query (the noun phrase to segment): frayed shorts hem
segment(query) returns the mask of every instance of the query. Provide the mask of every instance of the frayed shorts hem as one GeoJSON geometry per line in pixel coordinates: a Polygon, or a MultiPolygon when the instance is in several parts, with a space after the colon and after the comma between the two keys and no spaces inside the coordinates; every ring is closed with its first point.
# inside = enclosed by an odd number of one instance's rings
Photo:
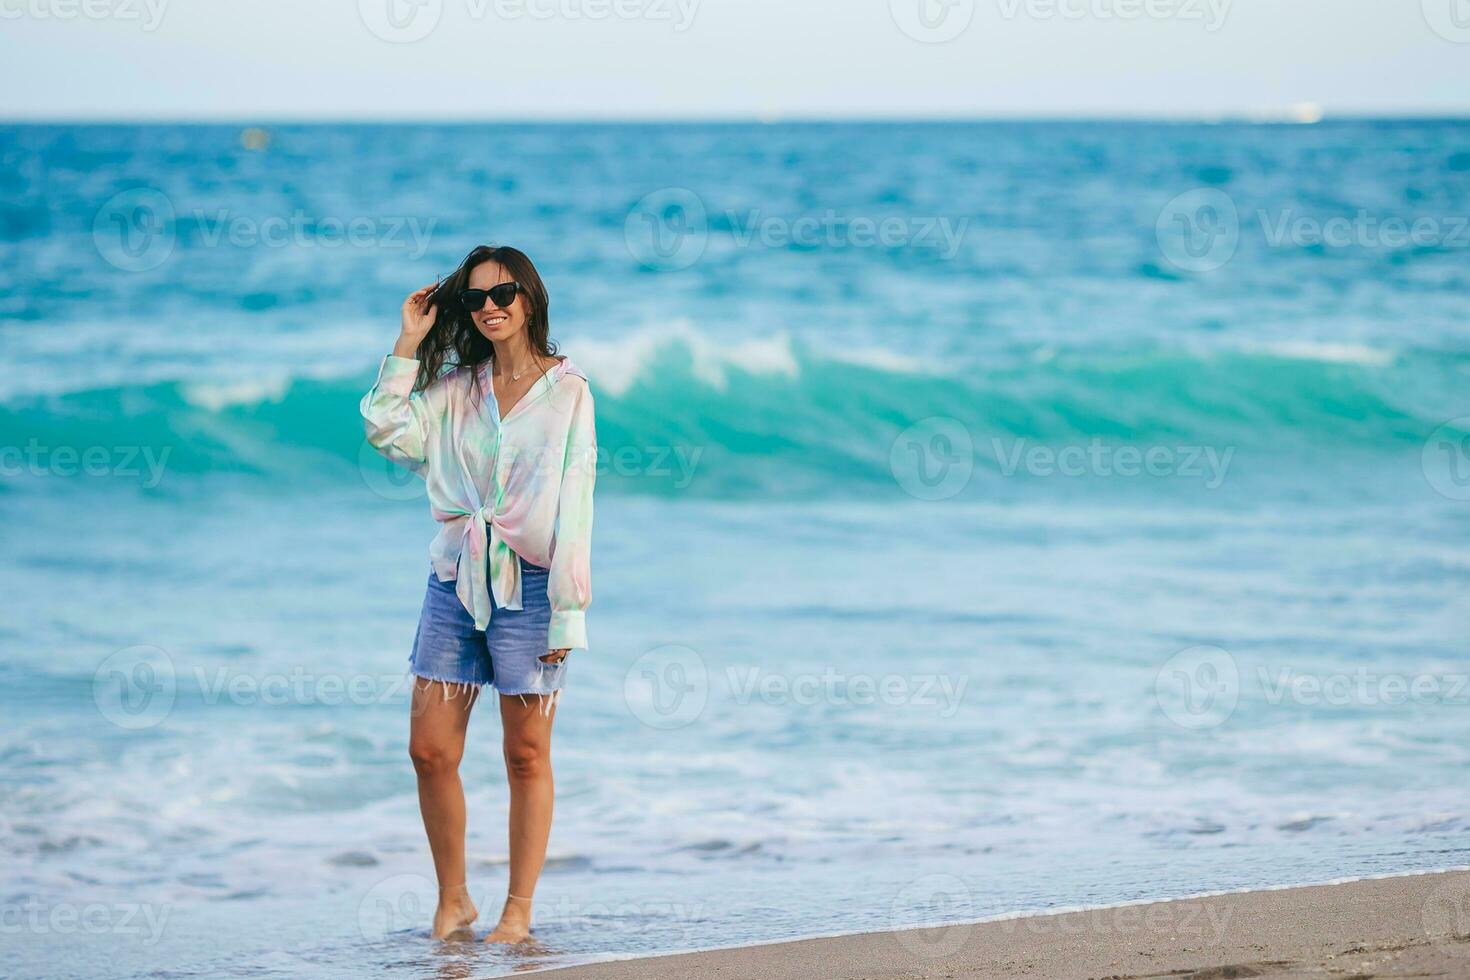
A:
{"type": "Polygon", "coordinates": [[[524,705],[528,697],[540,699],[543,714],[549,715],[551,710],[560,703],[563,689],[559,687],[553,690],[543,690],[530,689],[523,691],[507,691],[496,686],[493,681],[487,682],[461,681],[453,679],[429,676],[410,670],[410,675],[414,680],[415,690],[431,690],[435,684],[441,685],[444,700],[452,700],[465,693],[472,701],[476,700],[483,689],[489,687],[501,695],[519,698],[524,705]],[[419,681],[425,682],[420,686],[419,681]]]}

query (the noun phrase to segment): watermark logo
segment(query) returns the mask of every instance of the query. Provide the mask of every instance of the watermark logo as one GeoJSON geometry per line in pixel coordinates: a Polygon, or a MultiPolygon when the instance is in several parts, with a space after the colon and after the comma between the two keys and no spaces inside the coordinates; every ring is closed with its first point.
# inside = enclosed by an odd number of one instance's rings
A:
{"type": "Polygon", "coordinates": [[[0,903],[0,935],[26,932],[39,935],[73,936],[77,935],[135,937],[142,946],[154,946],[161,940],[173,907],[140,903],[107,903],[95,902],[83,904],[68,902],[49,905],[34,897],[29,897],[24,900],[0,903]]]}
{"type": "Polygon", "coordinates": [[[1202,730],[1220,726],[1232,715],[1238,703],[1241,686],[1239,667],[1234,657],[1225,650],[1215,646],[1201,645],[1182,650],[1172,656],[1160,669],[1155,680],[1155,697],[1167,718],[1180,727],[1192,730],[1202,730]]]}
{"type": "Polygon", "coordinates": [[[945,43],[958,37],[968,29],[974,18],[976,7],[975,0],[890,0],[890,12],[895,24],[905,35],[918,42],[929,44],[945,43]]]}
{"type": "Polygon", "coordinates": [[[625,701],[636,718],[649,727],[662,730],[671,730],[685,727],[700,717],[708,701],[710,684],[708,670],[702,655],[689,647],[671,644],[658,647],[643,654],[630,667],[625,677],[624,688],[625,701]]]}
{"type": "Polygon", "coordinates": [[[426,495],[426,482],[417,472],[383,455],[365,438],[360,445],[358,456],[358,471],[365,485],[376,495],[390,501],[405,501],[417,499],[426,495]]]}
{"type": "Polygon", "coordinates": [[[368,941],[379,941],[424,924],[431,914],[437,889],[426,877],[414,874],[402,874],[377,882],[363,897],[358,906],[358,924],[361,935],[368,941]]]}
{"type": "Polygon", "coordinates": [[[598,476],[609,475],[627,479],[637,479],[666,484],[675,490],[685,490],[693,483],[703,452],[703,446],[669,445],[623,445],[615,448],[599,445],[596,450],[595,469],[598,476]]]}
{"type": "Polygon", "coordinates": [[[676,187],[657,190],[641,198],[630,211],[625,220],[625,243],[630,255],[643,266],[655,271],[679,271],[693,266],[704,254],[709,238],[708,216],[703,200],[691,190],[676,187]]]}
{"type": "Polygon", "coordinates": [[[164,720],[172,709],[177,694],[177,681],[174,663],[167,652],[157,647],[139,645],[120,650],[107,657],[94,672],[93,687],[94,702],[102,716],[114,725],[127,730],[140,730],[152,727],[164,720]]]}
{"type": "Polygon", "coordinates": [[[1433,432],[1424,445],[1421,457],[1421,466],[1427,481],[1436,492],[1449,499],[1459,501],[1470,501],[1470,415],[1448,421],[1433,432]]]}
{"type": "Polygon", "coordinates": [[[675,33],[682,33],[692,28],[701,0],[468,0],[467,5],[472,18],[478,20],[490,14],[502,21],[527,19],[541,21],[556,19],[571,21],[638,20],[670,23],[675,33]]]}
{"type": "Polygon", "coordinates": [[[975,918],[973,897],[970,888],[962,879],[950,874],[935,873],[922,876],[909,882],[896,894],[892,904],[891,923],[893,934],[906,949],[924,959],[934,959],[955,955],[967,944],[973,931],[973,924],[963,921],[950,925],[926,927],[926,923],[956,922],[975,918]]]}
{"type": "MultiPolygon", "coordinates": [[[[551,928],[566,931],[632,934],[653,930],[668,940],[686,939],[699,934],[701,926],[707,926],[710,910],[702,903],[660,898],[656,893],[639,901],[605,902],[575,900],[561,895],[538,901],[535,911],[535,924],[538,930],[551,928]]],[[[490,907],[491,898],[487,895],[482,907],[490,907]]]]}
{"type": "Polygon", "coordinates": [[[1325,218],[1300,214],[1289,208],[1273,214],[1261,209],[1255,213],[1266,243],[1273,248],[1289,247],[1320,249],[1346,249],[1353,248],[1397,250],[1411,247],[1420,248],[1470,249],[1470,216],[1417,216],[1412,219],[1394,215],[1381,216],[1362,208],[1351,217],[1337,216],[1325,218]]]}
{"type": "MultiPolygon", "coordinates": [[[[491,19],[499,22],[560,20],[598,22],[614,19],[669,24],[675,33],[684,33],[693,26],[701,0],[465,0],[459,13],[476,23],[491,19]]],[[[443,0],[359,0],[359,16],[368,30],[382,40],[398,44],[418,42],[439,27],[443,13],[443,0]]]]}
{"type": "Polygon", "coordinates": [[[359,15],[363,23],[371,33],[380,39],[390,43],[412,43],[424,39],[437,27],[442,15],[442,0],[358,0],[359,15]]]}
{"type": "Polygon", "coordinates": [[[283,215],[256,216],[237,214],[227,209],[193,209],[181,220],[170,198],[154,188],[138,188],[115,195],[94,215],[93,240],[99,254],[114,267],[131,273],[154,270],[169,259],[177,245],[181,228],[188,229],[190,244],[203,248],[339,249],[344,248],[378,248],[404,251],[411,260],[421,258],[428,250],[438,219],[422,220],[414,216],[368,215],[310,215],[299,209],[283,215]]]}
{"type": "Polygon", "coordinates": [[[26,17],[38,20],[72,21],[82,18],[94,21],[112,20],[121,22],[138,21],[143,32],[155,32],[161,24],[167,7],[167,0],[12,0],[0,4],[0,20],[16,20],[26,17]]]}
{"type": "Polygon", "coordinates": [[[438,219],[423,221],[413,216],[375,216],[357,215],[344,218],[330,215],[312,216],[298,208],[289,214],[259,218],[231,213],[227,208],[210,212],[197,208],[189,214],[198,233],[198,243],[204,247],[265,248],[378,248],[404,250],[410,259],[420,259],[428,250],[438,219]]]}
{"type": "Polygon", "coordinates": [[[1445,880],[1431,892],[1421,909],[1421,920],[1425,935],[1433,942],[1459,956],[1470,956],[1470,873],[1452,872],[1445,875],[1445,880]]]}
{"type": "Polygon", "coordinates": [[[211,706],[227,703],[239,706],[326,705],[333,706],[347,704],[359,706],[408,702],[414,676],[402,671],[378,675],[359,673],[313,672],[298,664],[286,670],[259,674],[240,673],[223,666],[208,668],[196,665],[188,674],[203,703],[211,706]]]}
{"type": "Polygon", "coordinates": [[[172,203],[166,195],[154,188],[136,188],[113,195],[98,211],[94,217],[92,232],[94,244],[100,256],[117,269],[128,272],[143,272],[157,268],[170,258],[176,243],[176,215],[172,203]]]}
{"type": "Polygon", "coordinates": [[[1129,905],[1052,915],[1024,915],[1004,920],[999,927],[1008,935],[1023,933],[1031,937],[1048,937],[1053,941],[1067,937],[1135,937],[1145,933],[1153,935],[1167,934],[1214,946],[1224,943],[1232,913],[1231,909],[1206,902],[1169,901],[1129,905]]]}
{"type": "MultiPolygon", "coordinates": [[[[696,477],[705,447],[694,445],[644,445],[627,444],[619,446],[598,445],[579,459],[568,459],[565,450],[504,451],[504,463],[517,478],[550,478],[560,482],[564,475],[585,469],[601,478],[607,476],[645,481],[666,486],[677,491],[689,489],[696,477]]],[[[426,485],[415,465],[408,460],[389,458],[365,438],[359,445],[357,465],[360,478],[374,494],[387,500],[400,501],[418,499],[426,494],[426,485]]],[[[0,475],[5,473],[6,449],[0,446],[0,475]]]]}
{"type": "Polygon", "coordinates": [[[1003,477],[1012,477],[1021,472],[1038,478],[1063,477],[1137,478],[1142,476],[1164,479],[1173,478],[1201,480],[1206,489],[1218,489],[1226,479],[1236,448],[1195,445],[1111,446],[1096,437],[1086,445],[1075,444],[1056,448],[1045,445],[1031,445],[1023,438],[1014,440],[1009,448],[1002,439],[992,438],[991,445],[1003,477]]]}
{"type": "Polygon", "coordinates": [[[1176,197],[1161,211],[1156,228],[1159,247],[1167,262],[1182,270],[1199,273],[1212,272],[1226,265],[1235,255],[1246,233],[1269,249],[1293,248],[1313,251],[1361,249],[1370,250],[1435,249],[1470,250],[1470,215],[1395,215],[1359,209],[1353,214],[1313,214],[1290,207],[1275,210],[1257,209],[1243,217],[1234,198],[1217,188],[1200,188],[1176,197]]]}
{"type": "Polygon", "coordinates": [[[861,215],[844,215],[833,209],[792,218],[763,214],[758,208],[747,212],[727,211],[724,215],[731,229],[733,241],[738,247],[747,248],[757,244],[767,248],[844,248],[927,249],[938,253],[945,260],[952,260],[959,252],[969,225],[969,217],[954,219],[944,216],[911,216],[887,215],[880,218],[861,215]]]}
{"type": "Polygon", "coordinates": [[[1206,32],[1213,33],[1221,29],[1229,16],[1232,0],[998,0],[1002,18],[1012,21],[1023,15],[1029,19],[1041,21],[1059,20],[1068,21],[1084,20],[1129,22],[1147,19],[1159,21],[1200,22],[1206,32]]]}
{"type": "MultiPolygon", "coordinates": [[[[1112,445],[1096,436],[1086,442],[1055,445],[1036,443],[1025,437],[1009,439],[993,437],[988,442],[1000,475],[1008,479],[1023,475],[1038,478],[1078,478],[1199,480],[1208,491],[1218,489],[1225,481],[1236,452],[1234,446],[1181,445],[1112,445]]],[[[976,447],[967,426],[952,417],[937,416],[922,420],[901,432],[890,448],[890,471],[903,490],[916,498],[933,501],[947,499],[963,491],[972,476],[976,447]]]]}
{"type": "Polygon", "coordinates": [[[917,422],[901,432],[890,447],[889,462],[891,473],[901,488],[913,497],[927,501],[950,499],[963,491],[970,481],[974,466],[974,444],[968,429],[955,418],[934,416],[917,422]]]}
{"type": "Polygon", "coordinates": [[[1223,191],[1213,188],[1198,188],[1175,197],[1161,211],[1156,223],[1156,237],[1161,252],[1169,263],[1184,271],[1199,273],[1215,271],[1227,264],[1235,256],[1240,240],[1240,216],[1234,200],[1223,191]]]}
{"type": "Polygon", "coordinates": [[[1428,25],[1438,36],[1453,43],[1470,44],[1470,0],[1421,0],[1423,14],[1428,25]]]}
{"type": "Polygon", "coordinates": [[[1257,669],[1257,680],[1265,703],[1275,706],[1287,703],[1306,706],[1367,707],[1405,705],[1470,705],[1470,675],[1462,673],[1384,673],[1361,666],[1352,671],[1317,674],[1300,672],[1288,667],[1272,671],[1263,666],[1257,669]]]}
{"type": "Polygon", "coordinates": [[[48,446],[33,437],[23,446],[0,446],[0,476],[14,477],[26,474],[37,477],[138,479],[143,488],[154,489],[161,483],[173,447],[91,445],[82,447],[68,445],[48,446]]]}
{"type": "Polygon", "coordinates": [[[726,681],[736,704],[747,705],[757,702],[772,705],[828,705],[848,707],[877,705],[935,710],[939,717],[950,718],[958,711],[969,681],[968,675],[934,674],[887,674],[845,673],[828,666],[819,673],[807,672],[789,675],[769,672],[757,667],[726,669],[726,681]]]}
{"type": "MultiPolygon", "coordinates": [[[[960,254],[971,218],[959,216],[851,213],[829,208],[791,215],[771,214],[759,208],[723,210],[713,224],[724,233],[721,243],[739,249],[760,248],[811,251],[822,249],[907,249],[932,251],[948,262],[960,254]]],[[[645,267],[657,271],[679,271],[691,267],[703,257],[711,239],[711,216],[704,200],[690,189],[674,187],[661,189],[645,196],[632,207],[625,220],[625,241],[630,255],[645,267]]]]}

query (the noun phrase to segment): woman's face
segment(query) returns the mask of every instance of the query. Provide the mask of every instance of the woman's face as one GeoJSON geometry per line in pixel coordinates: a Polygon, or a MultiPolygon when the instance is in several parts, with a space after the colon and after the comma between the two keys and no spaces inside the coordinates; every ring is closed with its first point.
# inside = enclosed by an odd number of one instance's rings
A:
{"type": "MultiPolygon", "coordinates": [[[[506,308],[497,308],[490,299],[486,299],[481,309],[470,311],[470,315],[480,333],[492,342],[501,343],[514,339],[526,330],[528,321],[528,302],[525,296],[518,292],[513,302],[506,308]]],[[[515,281],[497,262],[485,262],[472,269],[467,284],[468,288],[486,290],[500,284],[515,281]]]]}

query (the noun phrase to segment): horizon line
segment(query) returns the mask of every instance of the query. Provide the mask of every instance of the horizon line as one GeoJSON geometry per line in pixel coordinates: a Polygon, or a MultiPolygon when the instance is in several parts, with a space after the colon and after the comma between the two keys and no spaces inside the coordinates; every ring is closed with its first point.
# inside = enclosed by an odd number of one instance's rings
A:
{"type": "Polygon", "coordinates": [[[1456,109],[1330,110],[1309,102],[1285,106],[1214,112],[1146,113],[1014,113],[930,115],[774,113],[652,116],[630,115],[544,117],[447,115],[436,118],[339,114],[299,115],[131,115],[101,116],[80,114],[0,116],[0,125],[194,125],[205,126],[380,125],[384,126],[433,125],[687,125],[904,124],[1069,123],[1212,124],[1310,125],[1325,122],[1405,121],[1470,121],[1470,106],[1456,109]]]}

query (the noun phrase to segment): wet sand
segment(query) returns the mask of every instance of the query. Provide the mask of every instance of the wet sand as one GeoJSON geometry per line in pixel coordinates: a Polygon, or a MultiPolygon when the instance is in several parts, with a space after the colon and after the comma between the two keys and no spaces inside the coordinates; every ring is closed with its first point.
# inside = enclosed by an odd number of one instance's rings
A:
{"type": "Polygon", "coordinates": [[[661,980],[673,978],[900,980],[1033,977],[1042,980],[1125,980],[1164,977],[1180,980],[1222,980],[1245,977],[1366,979],[1372,977],[1470,978],[1470,870],[1235,894],[935,928],[865,934],[603,963],[546,972],[560,980],[661,980]]]}

